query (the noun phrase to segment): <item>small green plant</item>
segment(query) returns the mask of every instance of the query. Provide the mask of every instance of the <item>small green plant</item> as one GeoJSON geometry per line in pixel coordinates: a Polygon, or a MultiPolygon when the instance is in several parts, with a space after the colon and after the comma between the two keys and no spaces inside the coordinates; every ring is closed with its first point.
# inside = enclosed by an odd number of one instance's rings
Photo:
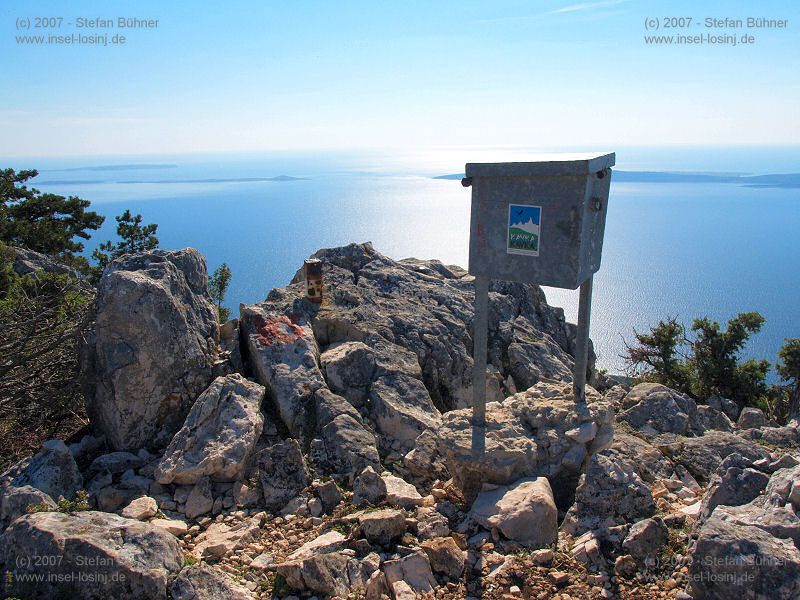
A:
{"type": "Polygon", "coordinates": [[[336,531],[341,534],[346,536],[349,535],[351,528],[349,525],[343,522],[337,522],[330,525],[330,530],[336,531]]]}
{"type": "Polygon", "coordinates": [[[72,514],[76,512],[89,510],[88,493],[84,490],[79,490],[74,500],[69,500],[60,495],[57,501],[55,509],[45,503],[31,504],[27,506],[27,513],[50,512],[61,512],[67,514],[72,514]]]}
{"type": "Polygon", "coordinates": [[[192,555],[188,554],[184,554],[184,566],[188,566],[196,564],[198,562],[197,558],[192,555]]]}
{"type": "Polygon", "coordinates": [[[230,309],[222,306],[232,275],[231,269],[226,263],[222,263],[209,278],[209,292],[212,298],[217,304],[218,318],[220,323],[226,322],[230,317],[230,309]]]}

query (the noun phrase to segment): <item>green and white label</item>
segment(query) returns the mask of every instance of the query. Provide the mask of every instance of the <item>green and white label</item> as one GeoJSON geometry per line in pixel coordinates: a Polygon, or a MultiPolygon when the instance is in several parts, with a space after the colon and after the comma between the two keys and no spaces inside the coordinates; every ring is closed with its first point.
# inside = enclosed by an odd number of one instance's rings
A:
{"type": "Polygon", "coordinates": [[[508,211],[507,244],[507,254],[513,254],[535,256],[539,255],[541,228],[541,207],[537,206],[518,204],[510,204],[508,211]]]}

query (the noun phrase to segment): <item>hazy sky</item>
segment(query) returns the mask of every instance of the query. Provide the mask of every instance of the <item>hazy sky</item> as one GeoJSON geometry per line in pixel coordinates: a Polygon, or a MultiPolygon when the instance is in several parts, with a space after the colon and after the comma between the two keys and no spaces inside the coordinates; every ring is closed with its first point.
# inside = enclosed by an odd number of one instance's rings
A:
{"type": "Polygon", "coordinates": [[[794,0],[751,1],[539,0],[357,2],[353,1],[242,2],[86,1],[39,2],[4,0],[0,6],[0,156],[52,156],[273,149],[450,147],[455,146],[560,146],[638,144],[780,144],[800,141],[800,5],[794,0]],[[645,19],[673,16],[695,19],[764,17],[788,19],[787,30],[710,30],[693,25],[690,34],[754,35],[755,45],[713,46],[646,45],[645,19]],[[64,26],[51,34],[126,35],[123,46],[21,45],[15,36],[48,34],[46,30],[16,30],[17,18],[64,17],[64,26]],[[75,29],[78,17],[116,19],[121,16],[159,20],[157,29],[75,29]]]}

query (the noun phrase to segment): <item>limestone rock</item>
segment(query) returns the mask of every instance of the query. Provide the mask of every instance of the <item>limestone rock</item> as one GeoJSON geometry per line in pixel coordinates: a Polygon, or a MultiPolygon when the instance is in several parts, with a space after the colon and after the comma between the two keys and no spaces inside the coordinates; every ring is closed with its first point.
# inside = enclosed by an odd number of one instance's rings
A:
{"type": "Polygon", "coordinates": [[[155,499],[147,496],[143,496],[135,499],[128,504],[121,512],[121,516],[127,518],[141,521],[146,520],[154,516],[158,513],[158,505],[155,499]]]}
{"type": "Polygon", "coordinates": [[[633,435],[619,431],[617,431],[610,449],[603,451],[608,455],[614,454],[628,463],[633,470],[647,483],[652,483],[659,479],[671,479],[674,475],[674,465],[658,449],[647,442],[633,435]]]}
{"type": "Polygon", "coordinates": [[[268,510],[277,511],[300,493],[310,482],[308,470],[298,442],[291,438],[265,449],[258,454],[258,464],[265,505],[268,510]]]}
{"type": "Polygon", "coordinates": [[[768,422],[762,410],[754,407],[746,407],[742,409],[737,422],[737,427],[740,429],[762,428],[768,422]]]}
{"type": "Polygon", "coordinates": [[[662,519],[657,517],[642,520],[634,524],[631,528],[622,545],[623,549],[637,560],[643,562],[649,557],[657,556],[661,547],[668,541],[668,530],[662,519]]]}
{"type": "Polygon", "coordinates": [[[472,506],[470,514],[473,520],[488,529],[496,528],[509,539],[516,541],[523,545],[535,549],[541,548],[557,542],[558,514],[548,480],[543,477],[532,479],[523,479],[508,487],[502,486],[490,491],[485,491],[479,494],[472,506]]]}
{"type": "Polygon", "coordinates": [[[385,546],[398,539],[405,533],[406,528],[404,515],[400,510],[387,509],[377,511],[367,512],[359,517],[359,524],[361,533],[366,540],[372,544],[385,546]]]}
{"type": "Polygon", "coordinates": [[[800,597],[800,551],[790,539],[780,539],[755,525],[733,521],[726,517],[727,511],[734,511],[742,508],[729,509],[720,506],[703,525],[692,553],[692,562],[690,568],[690,590],[693,597],[720,600],[732,598],[778,598],[787,600],[800,597]]]}
{"type": "Polygon", "coordinates": [[[244,366],[240,341],[240,333],[239,318],[233,318],[220,326],[220,337],[221,357],[228,363],[229,367],[232,372],[244,373],[244,366]]]}
{"type": "Polygon", "coordinates": [[[429,489],[432,483],[437,479],[444,481],[451,478],[438,449],[438,441],[434,430],[426,429],[416,439],[411,450],[403,456],[402,473],[404,479],[420,487],[429,489]]]}
{"type": "Polygon", "coordinates": [[[739,506],[748,503],[757,498],[766,487],[769,481],[769,476],[755,469],[735,467],[731,466],[721,476],[715,475],[709,484],[707,493],[703,496],[700,514],[704,517],[708,517],[718,505],[739,506]]]}
{"type": "Polygon", "coordinates": [[[726,414],[722,411],[706,405],[698,405],[694,422],[692,428],[696,431],[705,431],[711,429],[730,432],[734,430],[734,425],[726,414]]]}
{"type": "Polygon", "coordinates": [[[416,600],[418,597],[414,590],[409,584],[402,580],[398,580],[393,583],[391,587],[394,600],[416,600]]]}
{"type": "Polygon", "coordinates": [[[207,529],[197,537],[192,553],[197,559],[205,559],[210,558],[219,559],[231,553],[244,547],[253,541],[260,530],[260,521],[254,517],[231,525],[219,522],[212,523],[207,529]]]}
{"type": "Polygon", "coordinates": [[[659,445],[659,448],[680,465],[684,466],[695,479],[702,485],[706,485],[724,458],[735,452],[752,461],[769,458],[769,453],[762,447],[735,434],[712,430],[699,437],[687,438],[682,438],[659,445]]]}
{"type": "Polygon", "coordinates": [[[20,487],[29,486],[40,490],[55,500],[60,496],[70,499],[74,498],[75,494],[83,485],[83,478],[73,457],[67,446],[60,440],[50,440],[43,443],[42,450],[21,465],[17,465],[17,469],[21,468],[18,473],[13,476],[10,483],[14,487],[20,487]]]}
{"type": "Polygon", "coordinates": [[[219,333],[216,311],[209,297],[206,264],[202,256],[193,248],[177,251],[156,250],[115,259],[105,270],[99,285],[96,300],[96,321],[84,355],[84,368],[88,382],[87,408],[94,427],[106,436],[108,443],[116,450],[137,449],[151,443],[164,446],[181,425],[193,401],[210,384],[219,333]]]}
{"type": "Polygon", "coordinates": [[[371,415],[381,436],[400,451],[405,452],[410,450],[415,440],[424,430],[437,428],[441,421],[440,413],[433,404],[427,390],[421,381],[404,375],[384,376],[372,384],[369,399],[371,410],[371,415]]]}
{"type": "Polygon", "coordinates": [[[170,587],[172,600],[249,600],[252,596],[245,587],[237,584],[219,571],[206,564],[193,564],[183,568],[170,587]]]}
{"type": "Polygon", "coordinates": [[[185,507],[186,518],[193,519],[204,514],[208,513],[212,510],[214,499],[212,493],[210,480],[207,476],[200,479],[187,497],[185,507]]]}
{"type": "Polygon", "coordinates": [[[142,494],[138,491],[133,489],[125,489],[118,485],[111,485],[101,489],[96,496],[96,500],[98,509],[105,512],[116,512],[128,504],[134,499],[142,494]]]}
{"type": "Polygon", "coordinates": [[[626,422],[636,429],[645,433],[662,433],[666,432],[683,435],[690,431],[692,422],[696,420],[696,403],[688,396],[660,384],[650,383],[643,383],[634,387],[622,401],[623,410],[618,416],[618,420],[626,422]]]}
{"type": "Polygon", "coordinates": [[[320,594],[344,596],[350,592],[349,582],[346,577],[347,567],[350,557],[339,552],[332,552],[319,554],[277,565],[277,571],[283,576],[290,587],[299,590],[307,590],[320,594]]]}
{"type": "Polygon", "coordinates": [[[151,525],[164,529],[176,537],[182,537],[187,533],[188,529],[186,522],[179,519],[154,519],[150,521],[151,525]]]}
{"type": "Polygon", "coordinates": [[[440,537],[421,542],[421,547],[428,557],[432,569],[435,573],[439,573],[451,580],[458,580],[463,572],[465,563],[464,551],[462,551],[452,537],[440,537]]]}
{"type": "Polygon", "coordinates": [[[396,582],[405,582],[415,593],[419,594],[431,592],[437,584],[432,572],[430,563],[425,553],[419,549],[403,557],[386,561],[382,567],[389,587],[393,587],[396,582]]]}
{"type": "Polygon", "coordinates": [[[247,344],[249,359],[258,382],[263,385],[277,406],[281,418],[293,436],[299,439],[306,439],[313,435],[315,427],[312,415],[314,392],[326,386],[318,365],[319,348],[314,337],[307,312],[283,306],[279,303],[266,302],[261,304],[241,307],[240,327],[247,344]]]}
{"type": "Polygon", "coordinates": [[[741,438],[749,440],[756,440],[773,446],[787,448],[797,447],[800,442],[800,429],[795,425],[790,425],[779,427],[764,427],[739,430],[738,434],[741,438]]]}
{"type": "Polygon", "coordinates": [[[422,506],[417,508],[416,512],[417,528],[417,537],[423,540],[447,536],[450,532],[449,522],[447,518],[433,507],[422,506]]]}
{"type": "Polygon", "coordinates": [[[326,480],[328,481],[321,482],[317,481],[313,482],[314,491],[322,504],[323,512],[330,513],[342,501],[343,497],[342,492],[333,480],[326,480]]]}
{"type": "Polygon", "coordinates": [[[113,475],[123,473],[130,469],[136,469],[142,466],[143,462],[139,456],[130,452],[124,451],[117,451],[95,457],[90,467],[91,470],[101,472],[107,472],[113,475]]]}
{"type": "Polygon", "coordinates": [[[335,393],[345,398],[357,408],[364,405],[372,383],[376,368],[376,358],[374,350],[362,342],[357,341],[332,344],[320,357],[321,366],[329,388],[335,393]]]}
{"type": "Polygon", "coordinates": [[[0,561],[7,565],[16,565],[17,576],[9,593],[23,597],[113,598],[118,599],[166,598],[169,581],[183,566],[184,560],[178,541],[165,530],[140,522],[105,513],[87,511],[68,515],[58,512],[29,514],[15,521],[0,538],[0,561]],[[54,565],[25,567],[31,556],[57,556],[62,558],[54,565]],[[36,582],[18,576],[26,572],[45,574],[44,581],[36,582]]]}
{"type": "Polygon", "coordinates": [[[708,406],[723,412],[732,422],[736,422],[740,412],[738,405],[732,400],[715,395],[711,396],[707,401],[708,406]]]}
{"type": "Polygon", "coordinates": [[[195,484],[205,475],[219,481],[233,481],[242,475],[262,430],[263,418],[260,408],[264,393],[264,387],[247,380],[237,373],[216,379],[197,399],[190,410],[182,427],[173,438],[155,470],[155,478],[160,483],[195,484]]]}
{"type": "MultiPolygon", "coordinates": [[[[354,244],[345,247],[321,250],[313,255],[323,262],[323,275],[329,292],[329,302],[323,305],[313,317],[312,324],[317,339],[323,347],[349,342],[362,342],[374,349],[376,345],[366,338],[372,334],[415,355],[421,377],[435,406],[442,411],[469,406],[472,394],[471,326],[473,309],[473,281],[461,271],[446,267],[435,261],[406,260],[396,261],[380,254],[369,244],[354,244]]],[[[489,338],[493,342],[490,348],[490,363],[506,377],[510,371],[507,348],[511,343],[530,344],[553,344],[565,353],[571,353],[574,342],[574,327],[565,323],[562,310],[548,307],[540,287],[493,281],[490,302],[489,338]],[[524,327],[526,333],[515,337],[514,332],[524,327]]],[[[528,360],[548,359],[547,363],[531,365],[543,376],[571,370],[571,365],[560,365],[554,370],[551,363],[561,360],[544,353],[527,355],[528,360]]],[[[292,286],[272,295],[273,301],[281,297],[285,304],[302,295],[304,289],[299,273],[292,286]]],[[[502,394],[498,379],[489,368],[487,398],[500,401],[502,394]]]]}
{"type": "Polygon", "coordinates": [[[449,470],[460,487],[469,487],[471,476],[482,482],[504,485],[512,483],[524,477],[547,476],[557,500],[572,493],[587,456],[611,444],[613,437],[613,413],[609,405],[599,400],[599,394],[587,387],[588,412],[581,415],[572,399],[569,386],[540,383],[499,403],[488,403],[486,411],[486,453],[478,466],[472,458],[471,444],[472,440],[471,410],[457,410],[446,413],[437,434],[440,450],[445,458],[449,470]],[[598,428],[595,438],[585,444],[567,438],[565,432],[578,429],[586,422],[594,422],[598,428]]]}
{"type": "Polygon", "coordinates": [[[362,560],[355,559],[346,551],[340,551],[345,537],[335,531],[331,531],[305,544],[299,549],[287,557],[286,561],[275,566],[277,570],[285,579],[288,585],[294,589],[332,596],[344,597],[351,593],[360,593],[365,590],[373,574],[379,568],[380,560],[377,554],[370,554],[362,560]]]}
{"type": "Polygon", "coordinates": [[[562,525],[564,531],[576,535],[592,530],[628,523],[653,515],[655,506],[650,490],[637,474],[623,461],[612,455],[594,454],[591,460],[587,471],[581,478],[575,494],[575,503],[569,510],[562,525]]]}
{"type": "Polygon", "coordinates": [[[340,414],[323,426],[320,431],[320,440],[324,455],[319,461],[327,472],[348,478],[366,467],[380,468],[380,461],[375,436],[365,428],[360,419],[347,414],[340,414]]]}
{"type": "Polygon", "coordinates": [[[355,479],[353,489],[353,505],[358,506],[372,505],[376,506],[386,499],[387,490],[386,481],[378,475],[372,467],[366,467],[355,479]]]}
{"type": "Polygon", "coordinates": [[[46,493],[36,488],[27,485],[18,487],[11,485],[4,485],[0,491],[0,533],[16,519],[28,513],[28,506],[35,505],[44,507],[50,510],[56,510],[57,506],[53,499],[46,493]]]}
{"type": "Polygon", "coordinates": [[[411,509],[422,504],[423,499],[413,484],[408,483],[401,478],[395,476],[390,474],[381,475],[386,488],[386,502],[391,505],[406,509],[411,509]]]}
{"type": "Polygon", "coordinates": [[[332,552],[341,549],[346,538],[339,531],[331,530],[304,544],[287,557],[287,561],[294,561],[313,556],[317,554],[332,552]]]}

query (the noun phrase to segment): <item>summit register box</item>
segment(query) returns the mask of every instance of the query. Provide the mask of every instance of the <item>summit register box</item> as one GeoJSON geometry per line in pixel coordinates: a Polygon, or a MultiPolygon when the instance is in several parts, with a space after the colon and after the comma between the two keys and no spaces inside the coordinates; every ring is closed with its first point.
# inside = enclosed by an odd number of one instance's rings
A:
{"type": "Polygon", "coordinates": [[[611,168],[615,163],[615,154],[547,155],[533,162],[471,163],[466,164],[464,184],[472,187],[469,259],[469,272],[475,276],[570,289],[576,289],[599,269],[600,265],[609,191],[611,168]]]}
{"type": "MultiPolygon", "coordinates": [[[[485,417],[489,286],[494,279],[571,289],[580,288],[574,358],[572,398],[579,413],[588,411],[585,397],[593,275],[600,267],[612,167],[615,163],[615,153],[540,156],[530,162],[466,163],[463,185],[472,188],[469,254],[469,271],[474,277],[472,450],[474,463],[480,465],[485,451],[485,417]]],[[[476,481],[480,484],[480,469],[476,469],[476,481]]]]}

